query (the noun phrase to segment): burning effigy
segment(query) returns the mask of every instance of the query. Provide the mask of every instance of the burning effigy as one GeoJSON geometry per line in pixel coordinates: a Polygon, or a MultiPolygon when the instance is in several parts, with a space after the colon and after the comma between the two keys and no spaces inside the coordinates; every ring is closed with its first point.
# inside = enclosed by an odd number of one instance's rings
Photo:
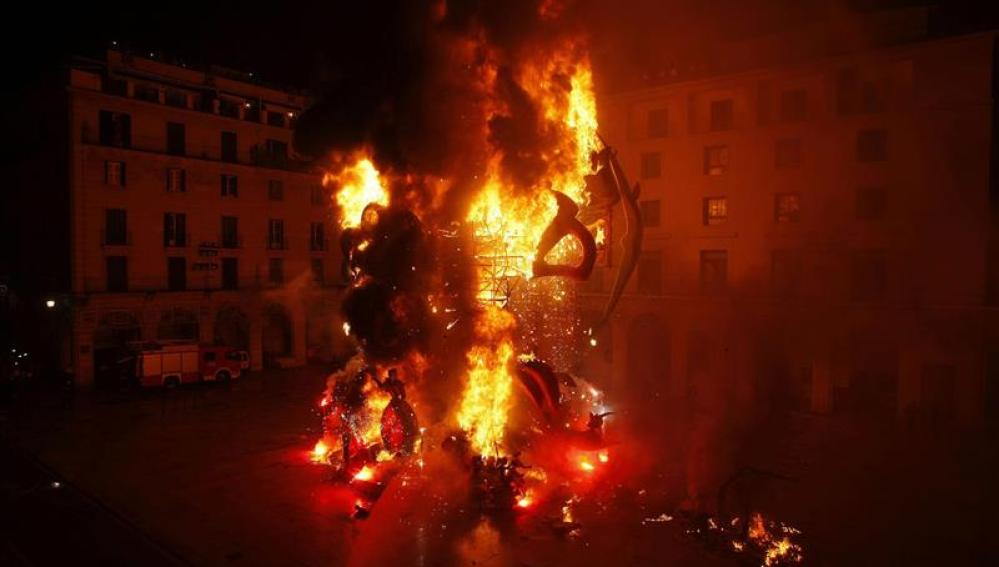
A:
{"type": "MultiPolygon", "coordinates": [[[[318,406],[324,433],[312,451],[313,461],[330,466],[338,480],[362,486],[388,483],[400,470],[421,469],[429,457],[451,459],[464,474],[471,503],[488,514],[518,514],[542,508],[553,514],[555,531],[570,538],[581,530],[576,510],[618,463],[615,412],[602,390],[578,372],[582,349],[597,342],[635,268],[644,231],[637,203],[639,187],[630,183],[613,150],[600,137],[593,73],[584,36],[552,26],[550,35],[518,43],[498,40],[490,30],[468,17],[458,26],[444,7],[430,22],[440,42],[436,55],[446,78],[433,95],[449,102],[436,108],[440,139],[429,137],[407,147],[412,159],[384,158],[378,148],[363,144],[334,153],[324,180],[341,233],[344,331],[358,351],[342,369],[330,376],[318,406]],[[588,279],[599,261],[613,253],[614,283],[602,313],[583,322],[576,294],[577,284],[588,279]]],[[[554,14],[536,14],[542,28],[554,14]]]]}
{"type": "MultiPolygon", "coordinates": [[[[636,197],[612,151],[600,140],[592,71],[583,38],[567,34],[550,38],[530,57],[504,50],[481,34],[451,38],[472,82],[466,89],[480,137],[459,156],[476,165],[450,179],[415,170],[396,171],[391,163],[379,163],[369,147],[336,155],[323,182],[332,189],[334,210],[341,230],[342,273],[349,286],[343,300],[344,331],[357,344],[357,353],[343,369],[332,375],[319,404],[324,434],[313,450],[313,460],[333,466],[344,479],[366,479],[383,463],[414,457],[425,448],[421,434],[429,428],[442,432],[440,446],[460,460],[472,477],[474,498],[486,509],[528,507],[541,498],[544,483],[590,476],[609,459],[603,424],[610,414],[598,389],[571,372],[578,366],[580,345],[590,340],[596,320],[583,325],[575,299],[575,282],[586,281],[607,241],[613,206],[636,197]]],[[[626,237],[641,242],[640,220],[626,213],[626,237]]],[[[634,265],[621,262],[617,279],[626,282],[634,265]]]]}

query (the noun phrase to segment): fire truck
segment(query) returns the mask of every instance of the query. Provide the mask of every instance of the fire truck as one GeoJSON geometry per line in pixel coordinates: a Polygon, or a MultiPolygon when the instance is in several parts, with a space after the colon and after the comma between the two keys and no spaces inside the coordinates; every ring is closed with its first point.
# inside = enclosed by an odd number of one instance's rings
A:
{"type": "Polygon", "coordinates": [[[176,387],[182,384],[205,381],[219,381],[223,382],[240,377],[242,368],[242,362],[238,351],[230,347],[201,345],[189,343],[183,344],[147,344],[136,354],[136,375],[141,385],[145,387],[163,386],[168,387],[176,387]]]}

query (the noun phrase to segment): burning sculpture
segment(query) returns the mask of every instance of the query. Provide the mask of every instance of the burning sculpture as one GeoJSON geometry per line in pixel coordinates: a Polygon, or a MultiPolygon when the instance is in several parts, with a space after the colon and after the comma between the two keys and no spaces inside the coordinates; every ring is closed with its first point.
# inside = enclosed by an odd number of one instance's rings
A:
{"type": "Polygon", "coordinates": [[[584,42],[574,36],[557,35],[527,49],[505,49],[480,30],[450,38],[445,59],[467,79],[457,99],[463,128],[450,168],[424,171],[410,163],[381,162],[370,146],[335,156],[324,184],[333,189],[334,209],[342,231],[343,275],[348,284],[342,307],[345,333],[356,341],[358,354],[330,379],[319,405],[325,432],[313,451],[313,460],[331,465],[351,482],[379,482],[410,462],[422,463],[429,450],[457,459],[469,476],[471,497],[486,511],[528,510],[546,501],[562,511],[560,525],[570,534],[579,527],[571,510],[598,477],[613,466],[613,413],[599,390],[577,375],[580,344],[594,340],[607,322],[635,268],[642,245],[643,227],[637,202],[639,187],[629,183],[613,150],[599,136],[593,77],[584,42]],[[596,263],[613,252],[616,273],[613,289],[599,318],[584,325],[579,319],[574,286],[590,277],[596,263]],[[613,218],[624,219],[617,243],[609,242],[613,218]]]}
{"type": "MultiPolygon", "coordinates": [[[[574,407],[569,400],[580,391],[594,397],[597,391],[566,372],[575,364],[565,361],[584,333],[580,324],[542,345],[530,334],[531,314],[541,309],[576,317],[572,282],[589,278],[609,229],[612,207],[634,191],[616,186],[624,181],[613,152],[599,140],[591,71],[584,49],[574,40],[561,43],[539,58],[514,64],[498,60],[486,44],[476,51],[484,139],[489,147],[479,184],[465,184],[465,208],[448,210],[426,206],[414,206],[408,197],[431,186],[424,175],[383,173],[366,151],[342,157],[324,180],[332,187],[342,235],[343,275],[350,284],[343,302],[346,332],[357,341],[359,354],[340,372],[332,376],[321,403],[325,434],[314,452],[315,460],[337,464],[349,478],[381,461],[415,451],[421,395],[415,392],[416,412],[406,400],[402,383],[421,389],[429,369],[459,350],[465,354],[458,368],[460,384],[440,426],[456,429],[447,438],[461,441],[462,457],[490,496],[504,486],[511,502],[528,503],[528,477],[521,473],[520,451],[531,452],[530,432],[564,440],[567,452],[602,451],[603,459],[593,456],[567,468],[589,475],[596,463],[606,462],[602,406],[574,407]],[[446,257],[464,264],[465,280],[443,270],[446,257]],[[534,151],[516,151],[509,139],[519,140],[534,151]],[[516,432],[511,433],[512,420],[520,420],[516,432]],[[538,350],[563,355],[539,356],[538,350]]],[[[641,239],[640,220],[626,214],[629,239],[641,239]]],[[[619,279],[626,282],[632,267],[622,262],[619,279]]]]}

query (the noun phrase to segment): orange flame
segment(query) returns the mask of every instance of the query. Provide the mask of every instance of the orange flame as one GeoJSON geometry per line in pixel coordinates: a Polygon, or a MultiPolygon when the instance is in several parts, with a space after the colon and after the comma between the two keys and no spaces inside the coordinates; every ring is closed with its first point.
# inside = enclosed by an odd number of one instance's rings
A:
{"type": "Polygon", "coordinates": [[[510,333],[514,326],[513,315],[496,307],[487,307],[476,322],[475,331],[480,343],[472,347],[467,354],[469,365],[467,382],[457,415],[458,425],[469,434],[472,449],[481,454],[502,452],[505,427],[513,390],[513,378],[509,366],[515,354],[510,333]]]}
{"type": "Polygon", "coordinates": [[[342,228],[353,228],[361,225],[364,210],[370,203],[386,207],[389,203],[389,196],[384,179],[369,157],[361,156],[353,163],[345,167],[336,174],[328,173],[324,176],[323,185],[333,183],[339,187],[334,196],[336,203],[341,210],[340,223],[342,228]]]}
{"type": "Polygon", "coordinates": [[[366,464],[354,475],[353,479],[359,481],[369,481],[373,479],[374,475],[374,470],[366,464]]]}

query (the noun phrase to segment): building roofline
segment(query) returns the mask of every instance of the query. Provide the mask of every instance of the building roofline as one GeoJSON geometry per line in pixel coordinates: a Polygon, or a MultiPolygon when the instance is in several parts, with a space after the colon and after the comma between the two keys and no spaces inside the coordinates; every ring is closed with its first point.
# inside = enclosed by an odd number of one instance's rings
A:
{"type": "Polygon", "coordinates": [[[894,45],[877,47],[832,55],[828,55],[794,63],[783,63],[772,65],[764,65],[736,72],[711,74],[693,78],[619,91],[603,91],[607,100],[619,101],[635,98],[651,98],[677,90],[728,80],[738,80],[771,73],[778,70],[805,69],[816,66],[829,65],[863,56],[891,56],[907,50],[919,49],[935,44],[949,44],[978,39],[999,37],[999,29],[994,29],[964,34],[922,38],[922,39],[894,45]]]}

